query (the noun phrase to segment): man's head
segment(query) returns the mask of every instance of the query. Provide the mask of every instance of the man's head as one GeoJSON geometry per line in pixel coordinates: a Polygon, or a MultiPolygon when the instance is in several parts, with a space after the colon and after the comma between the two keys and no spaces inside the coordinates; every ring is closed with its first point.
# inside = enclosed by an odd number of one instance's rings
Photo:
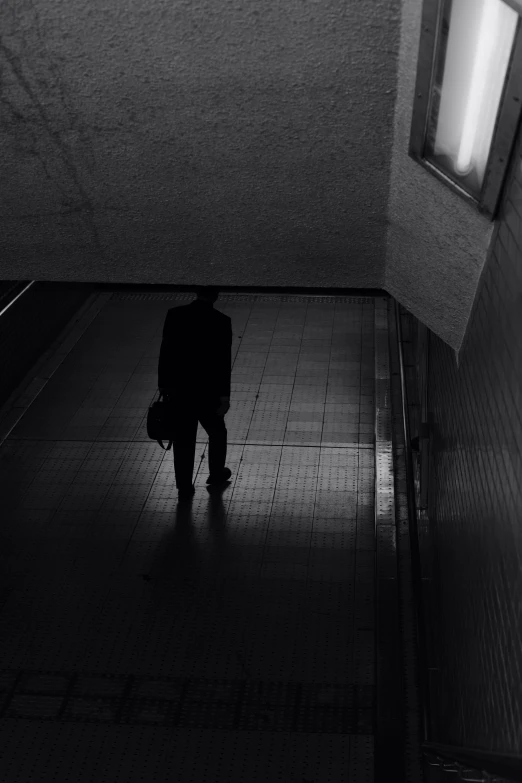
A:
{"type": "Polygon", "coordinates": [[[195,286],[195,292],[197,295],[198,300],[207,302],[213,304],[218,299],[219,295],[219,288],[212,286],[195,286]]]}

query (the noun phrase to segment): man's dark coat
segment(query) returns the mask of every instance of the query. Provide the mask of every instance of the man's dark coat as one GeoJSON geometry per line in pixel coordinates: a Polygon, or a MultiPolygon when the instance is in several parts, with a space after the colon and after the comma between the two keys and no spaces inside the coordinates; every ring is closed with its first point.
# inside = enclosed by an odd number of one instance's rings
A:
{"type": "Polygon", "coordinates": [[[165,321],[158,365],[158,388],[169,388],[176,397],[189,400],[194,397],[201,399],[216,399],[222,396],[230,397],[232,328],[230,317],[213,308],[211,304],[201,301],[195,300],[189,304],[169,309],[165,321]]]}

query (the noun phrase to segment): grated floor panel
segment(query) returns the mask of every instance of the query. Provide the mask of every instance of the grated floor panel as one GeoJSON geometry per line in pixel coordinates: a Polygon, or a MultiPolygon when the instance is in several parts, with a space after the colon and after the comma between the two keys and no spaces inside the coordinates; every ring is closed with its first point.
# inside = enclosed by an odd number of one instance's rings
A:
{"type": "Polygon", "coordinates": [[[5,642],[0,649],[0,722],[4,751],[0,760],[0,778],[16,783],[28,781],[218,781],[373,782],[373,737],[375,725],[375,413],[374,298],[225,296],[216,306],[231,316],[234,336],[231,408],[226,417],[231,484],[218,495],[207,490],[206,435],[199,427],[195,471],[196,494],[190,507],[178,507],[171,454],[147,439],[144,417],[156,391],[156,368],[164,317],[172,297],[116,295],[106,302],[0,446],[0,483],[2,495],[0,618],[5,642]]]}

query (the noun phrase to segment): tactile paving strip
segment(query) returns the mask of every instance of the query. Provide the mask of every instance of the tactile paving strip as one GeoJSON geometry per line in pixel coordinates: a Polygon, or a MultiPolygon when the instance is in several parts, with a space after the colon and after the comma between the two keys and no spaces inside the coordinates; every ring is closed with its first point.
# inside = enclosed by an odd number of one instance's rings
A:
{"type": "Polygon", "coordinates": [[[406,464],[403,427],[401,387],[399,375],[399,358],[397,342],[397,326],[394,309],[390,302],[390,364],[393,375],[391,394],[393,413],[393,421],[396,493],[396,511],[398,524],[397,545],[399,582],[401,639],[404,700],[404,720],[406,749],[405,760],[405,783],[422,783],[425,779],[423,759],[421,750],[422,736],[421,711],[417,650],[417,640],[414,613],[413,578],[412,580],[408,501],[406,487],[406,464]]]}
{"type": "Polygon", "coordinates": [[[272,682],[262,681],[194,678],[161,678],[56,672],[52,671],[2,670],[0,674],[0,717],[28,719],[172,726],[179,728],[209,728],[253,731],[364,734],[373,734],[373,686],[366,684],[349,685],[272,682]]]}
{"type": "Polygon", "coordinates": [[[375,301],[375,520],[376,550],[375,554],[377,658],[376,677],[377,692],[376,715],[376,773],[380,779],[403,779],[404,757],[402,715],[403,711],[401,673],[399,654],[399,610],[393,451],[392,438],[391,385],[388,326],[388,313],[387,300],[383,298],[375,301]]]}
{"type": "Polygon", "coordinates": [[[38,722],[10,721],[5,728],[6,741],[0,763],[1,779],[13,783],[27,783],[31,781],[90,783],[164,783],[171,780],[192,783],[224,781],[228,783],[335,783],[342,780],[352,783],[370,783],[373,779],[373,737],[360,735],[322,735],[295,733],[215,731],[211,729],[178,730],[171,727],[88,724],[77,725],[45,721],[38,722]],[[31,729],[30,753],[23,731],[24,724],[31,729]]]}

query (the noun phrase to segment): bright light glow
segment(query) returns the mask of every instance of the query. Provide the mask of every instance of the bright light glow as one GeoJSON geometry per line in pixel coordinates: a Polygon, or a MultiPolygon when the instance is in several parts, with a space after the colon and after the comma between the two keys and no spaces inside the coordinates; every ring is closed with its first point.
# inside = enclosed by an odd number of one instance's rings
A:
{"type": "Polygon", "coordinates": [[[438,121],[435,138],[434,153],[447,155],[452,159],[455,171],[458,175],[465,175],[475,168],[480,184],[483,180],[497,115],[514,39],[519,14],[500,0],[453,0],[450,22],[438,121]]]}
{"type": "Polygon", "coordinates": [[[499,4],[498,0],[485,0],[483,8],[479,35],[475,50],[474,57],[473,69],[459,151],[455,167],[457,173],[465,174],[471,169],[473,149],[476,137],[480,111],[486,94],[487,75],[491,67],[491,55],[498,33],[498,14],[499,4]]]}

